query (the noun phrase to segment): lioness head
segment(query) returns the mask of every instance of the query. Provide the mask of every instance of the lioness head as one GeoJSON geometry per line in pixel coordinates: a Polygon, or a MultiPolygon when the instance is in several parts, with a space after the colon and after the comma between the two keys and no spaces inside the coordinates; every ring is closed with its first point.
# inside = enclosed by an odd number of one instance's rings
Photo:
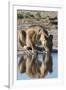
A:
{"type": "Polygon", "coordinates": [[[42,32],[37,35],[37,39],[38,45],[41,45],[46,51],[50,51],[51,52],[52,51],[53,43],[53,35],[49,35],[43,32],[42,32]]]}

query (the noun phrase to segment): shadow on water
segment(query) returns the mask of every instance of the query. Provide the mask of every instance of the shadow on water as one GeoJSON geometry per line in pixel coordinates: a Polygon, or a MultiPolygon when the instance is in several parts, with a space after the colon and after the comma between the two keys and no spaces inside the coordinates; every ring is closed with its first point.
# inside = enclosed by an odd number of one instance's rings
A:
{"type": "Polygon", "coordinates": [[[50,54],[40,54],[36,55],[38,54],[32,55],[24,55],[18,56],[17,61],[18,59],[18,63],[17,78],[19,80],[23,80],[35,78],[57,78],[57,70],[58,66],[57,65],[57,52],[50,54]]]}

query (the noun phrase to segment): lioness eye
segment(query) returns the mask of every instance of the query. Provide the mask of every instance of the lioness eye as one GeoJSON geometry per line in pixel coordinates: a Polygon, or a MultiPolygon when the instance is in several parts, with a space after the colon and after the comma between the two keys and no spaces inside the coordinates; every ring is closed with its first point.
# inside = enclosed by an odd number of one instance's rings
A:
{"type": "Polygon", "coordinates": [[[44,36],[47,41],[48,39],[48,37],[46,36],[44,36]]]}

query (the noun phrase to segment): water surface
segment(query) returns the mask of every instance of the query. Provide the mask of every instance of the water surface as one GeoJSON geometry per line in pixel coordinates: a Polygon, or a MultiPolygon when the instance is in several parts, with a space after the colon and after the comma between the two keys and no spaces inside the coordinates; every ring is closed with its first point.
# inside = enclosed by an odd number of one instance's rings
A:
{"type": "MultiPolygon", "coordinates": [[[[45,77],[44,79],[53,78],[57,78],[58,76],[58,53],[52,53],[51,56],[52,54],[53,67],[53,72],[51,73],[48,72],[48,73],[45,77]]],[[[21,73],[17,72],[17,80],[26,80],[33,79],[30,77],[25,73],[21,73]]],[[[37,57],[40,59],[41,61],[42,56],[41,55],[37,57]]],[[[18,59],[19,61],[19,56],[18,59]]]]}

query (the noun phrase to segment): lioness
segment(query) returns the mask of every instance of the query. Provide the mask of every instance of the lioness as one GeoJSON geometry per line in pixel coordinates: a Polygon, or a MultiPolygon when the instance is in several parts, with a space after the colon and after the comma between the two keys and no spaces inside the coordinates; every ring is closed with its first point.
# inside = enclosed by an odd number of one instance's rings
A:
{"type": "Polygon", "coordinates": [[[51,48],[52,45],[50,44],[52,44],[51,35],[49,36],[47,31],[41,26],[35,25],[34,25],[30,27],[26,30],[24,30],[18,31],[18,41],[21,48],[26,48],[34,50],[36,49],[36,45],[43,45],[41,46],[45,48],[45,45],[47,45],[47,41],[49,41],[50,45],[49,43],[50,47],[51,50],[52,46],[51,48]]]}

